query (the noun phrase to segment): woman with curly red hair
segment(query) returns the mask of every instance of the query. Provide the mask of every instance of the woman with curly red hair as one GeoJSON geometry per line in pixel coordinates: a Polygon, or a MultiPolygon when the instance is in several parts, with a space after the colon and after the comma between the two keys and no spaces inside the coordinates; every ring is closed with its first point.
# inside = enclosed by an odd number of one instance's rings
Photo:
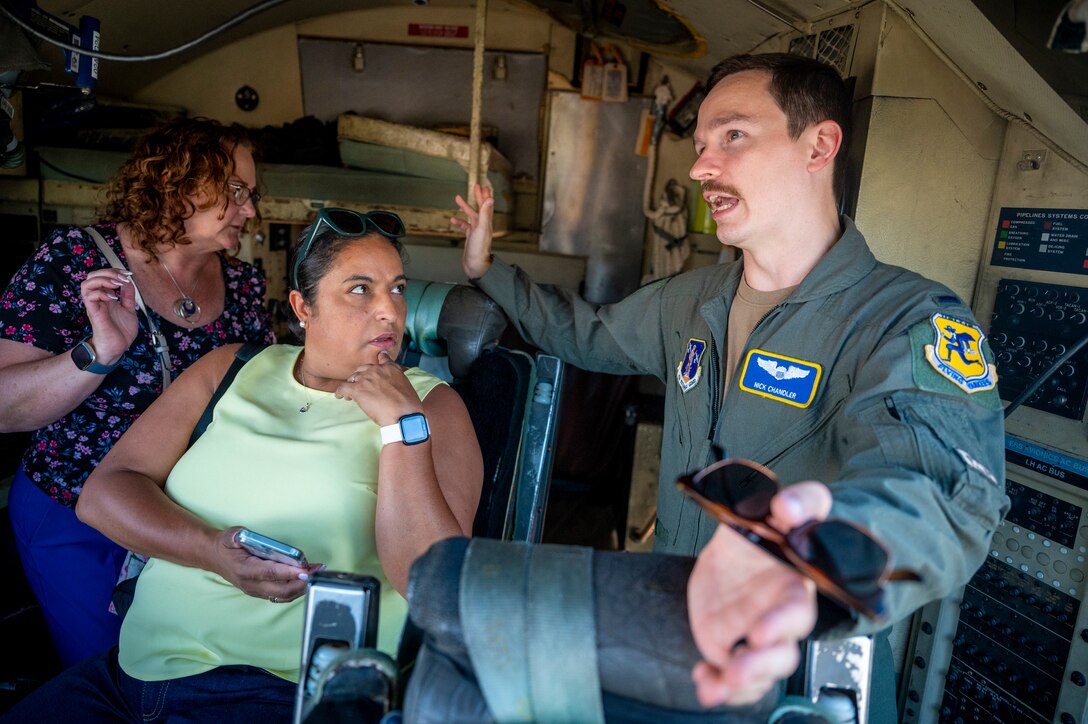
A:
{"type": "Polygon", "coordinates": [[[265,280],[258,268],[235,259],[240,237],[257,219],[256,166],[245,130],[206,119],[175,119],[146,135],[110,184],[108,206],[96,226],[60,228],[14,276],[0,300],[0,431],[36,431],[10,489],[9,507],[19,555],[65,666],[115,646],[121,621],[107,609],[127,552],[75,518],[74,508],[84,482],[110,447],[176,376],[209,350],[232,342],[274,342],[270,319],[263,305],[265,280]]]}

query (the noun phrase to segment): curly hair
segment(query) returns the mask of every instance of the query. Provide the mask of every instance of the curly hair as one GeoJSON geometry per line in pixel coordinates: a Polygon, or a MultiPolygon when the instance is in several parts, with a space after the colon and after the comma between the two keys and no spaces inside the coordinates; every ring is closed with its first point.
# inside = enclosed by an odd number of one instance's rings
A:
{"type": "MultiPolygon", "coordinates": [[[[235,170],[233,152],[238,145],[255,152],[254,144],[245,128],[237,124],[226,126],[209,118],[174,118],[149,133],[138,142],[133,156],[124,163],[110,183],[107,191],[108,203],[102,217],[103,221],[125,223],[133,232],[134,244],[148,255],[149,261],[157,258],[156,247],[192,243],[185,235],[184,222],[197,211],[220,206],[224,215],[231,201],[225,189],[235,170]],[[197,206],[196,199],[206,192],[209,200],[197,206]]],[[[251,230],[260,220],[259,212],[257,218],[248,220],[246,229],[251,230]]]]}

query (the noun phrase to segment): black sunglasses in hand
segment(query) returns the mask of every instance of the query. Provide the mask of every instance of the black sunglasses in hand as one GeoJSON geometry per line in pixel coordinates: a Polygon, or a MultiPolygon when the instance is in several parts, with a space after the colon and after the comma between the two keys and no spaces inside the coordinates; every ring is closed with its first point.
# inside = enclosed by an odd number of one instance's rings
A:
{"type": "Polygon", "coordinates": [[[755,462],[737,458],[725,458],[692,475],[684,476],[677,480],[678,488],[718,521],[729,526],[803,575],[813,580],[821,593],[848,609],[854,610],[874,620],[885,617],[884,586],[888,581],[920,581],[920,576],[910,569],[891,569],[891,558],[887,548],[863,527],[841,519],[811,521],[783,534],[767,522],[771,512],[771,500],[782,486],[771,470],[755,462]]]}

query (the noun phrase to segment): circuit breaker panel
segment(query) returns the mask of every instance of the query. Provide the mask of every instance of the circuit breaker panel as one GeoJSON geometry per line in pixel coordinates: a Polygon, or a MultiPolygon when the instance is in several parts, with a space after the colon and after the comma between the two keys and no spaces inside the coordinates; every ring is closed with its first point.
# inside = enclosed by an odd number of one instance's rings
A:
{"type": "Polygon", "coordinates": [[[1057,361],[1064,359],[1057,370],[1023,403],[1029,407],[1078,421],[1084,416],[1088,374],[1088,348],[1083,348],[1065,360],[1067,353],[1088,331],[1088,291],[1079,287],[1003,278],[998,283],[989,335],[991,347],[997,360],[1001,398],[1014,401],[1036,379],[1042,375],[1057,361]]]}
{"type": "Polygon", "coordinates": [[[1012,437],[1007,440],[1007,490],[1013,505],[993,538],[988,559],[959,596],[926,606],[915,623],[913,654],[908,660],[906,694],[901,710],[903,722],[1060,722],[1070,724],[1083,721],[1088,687],[1088,617],[1084,604],[1088,526],[1085,511],[1088,501],[1088,465],[1012,437]]]}

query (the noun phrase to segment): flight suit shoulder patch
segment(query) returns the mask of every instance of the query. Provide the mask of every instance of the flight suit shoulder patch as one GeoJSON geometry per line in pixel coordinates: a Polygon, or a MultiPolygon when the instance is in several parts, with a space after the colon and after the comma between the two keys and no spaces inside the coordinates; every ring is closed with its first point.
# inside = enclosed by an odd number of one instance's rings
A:
{"type": "Polygon", "coordinates": [[[912,353],[912,372],[915,383],[924,390],[957,396],[966,396],[990,409],[1001,409],[1000,399],[996,391],[997,379],[996,369],[983,331],[975,324],[941,312],[936,312],[927,320],[914,325],[909,331],[912,353]]]}

